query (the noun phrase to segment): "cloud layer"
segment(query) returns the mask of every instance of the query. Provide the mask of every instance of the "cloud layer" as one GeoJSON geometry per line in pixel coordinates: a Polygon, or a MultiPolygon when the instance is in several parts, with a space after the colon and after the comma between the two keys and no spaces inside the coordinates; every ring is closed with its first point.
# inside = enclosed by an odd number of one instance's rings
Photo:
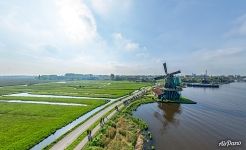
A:
{"type": "MultiPolygon", "coordinates": [[[[105,74],[115,73],[118,74],[163,74],[162,62],[167,61],[170,71],[180,69],[185,73],[202,73],[206,69],[214,74],[245,74],[246,66],[245,56],[246,56],[246,13],[243,8],[240,14],[225,14],[231,11],[222,11],[219,22],[215,15],[220,13],[218,9],[206,8],[205,2],[194,3],[172,2],[165,2],[122,0],[117,1],[113,0],[50,0],[30,1],[26,0],[20,1],[14,0],[0,1],[0,75],[19,74],[63,74],[67,72],[105,74]],[[208,16],[202,18],[197,11],[208,16]]],[[[221,6],[218,2],[218,7],[226,7],[225,5],[221,6]]]]}
{"type": "MultiPolygon", "coordinates": [[[[26,9],[26,7],[14,2],[9,4],[7,2],[4,7],[9,7],[10,9],[4,11],[0,17],[0,27],[1,33],[5,34],[8,38],[1,37],[0,48],[1,56],[6,58],[1,58],[0,63],[5,64],[0,67],[1,74],[19,74],[60,73],[70,72],[93,73],[107,73],[118,70],[113,68],[121,63],[116,60],[121,53],[114,52],[116,47],[119,51],[133,51],[138,48],[138,44],[122,37],[115,38],[114,41],[118,44],[110,46],[100,35],[97,30],[97,26],[96,21],[91,9],[87,6],[85,2],[78,0],[71,1],[69,0],[54,0],[52,1],[46,1],[47,5],[43,2],[38,3],[34,2],[28,4],[34,9],[26,9]],[[17,58],[18,62],[13,60],[17,58]],[[34,13],[30,15],[32,10],[34,13]]],[[[95,5],[98,13],[106,13],[104,9],[110,11],[111,8],[104,8],[106,3],[100,2],[95,5]],[[99,6],[100,4],[104,6],[99,6]]],[[[117,5],[115,3],[111,5],[117,5]]]]}

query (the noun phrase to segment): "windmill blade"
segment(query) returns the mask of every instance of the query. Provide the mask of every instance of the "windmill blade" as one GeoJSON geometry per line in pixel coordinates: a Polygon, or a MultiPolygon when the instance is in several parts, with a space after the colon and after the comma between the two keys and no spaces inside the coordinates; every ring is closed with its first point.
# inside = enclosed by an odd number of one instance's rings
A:
{"type": "Polygon", "coordinates": [[[172,73],[169,74],[172,75],[173,75],[181,73],[181,71],[179,70],[177,71],[176,71],[172,73]]]}
{"type": "Polygon", "coordinates": [[[167,72],[167,68],[166,63],[163,63],[164,70],[167,75],[168,73],[167,72]]]}
{"type": "Polygon", "coordinates": [[[167,76],[157,76],[159,77],[155,77],[154,80],[166,79],[164,78],[167,76]]]}

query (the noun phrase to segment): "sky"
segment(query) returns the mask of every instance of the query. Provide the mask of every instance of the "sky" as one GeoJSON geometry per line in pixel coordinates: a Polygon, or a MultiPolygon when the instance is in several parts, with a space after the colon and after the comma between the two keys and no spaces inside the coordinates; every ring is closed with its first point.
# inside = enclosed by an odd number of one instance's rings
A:
{"type": "Polygon", "coordinates": [[[162,63],[167,62],[168,73],[180,69],[183,74],[204,74],[206,69],[210,75],[220,75],[237,74],[246,75],[246,0],[240,0],[235,1],[227,0],[126,0],[20,0],[0,0],[0,75],[30,75],[75,73],[108,74],[112,73],[116,74],[133,75],[155,75],[164,74],[162,63]]]}

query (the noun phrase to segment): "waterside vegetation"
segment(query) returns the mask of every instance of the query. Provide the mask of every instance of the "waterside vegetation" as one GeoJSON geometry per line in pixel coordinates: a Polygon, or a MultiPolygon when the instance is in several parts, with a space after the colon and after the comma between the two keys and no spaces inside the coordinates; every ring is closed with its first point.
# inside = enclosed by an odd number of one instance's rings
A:
{"type": "Polygon", "coordinates": [[[136,110],[139,105],[146,103],[150,103],[155,101],[154,97],[150,95],[149,95],[132,102],[132,103],[117,114],[107,123],[105,125],[97,134],[93,140],[86,145],[85,148],[87,150],[102,149],[115,150],[119,150],[126,149],[124,150],[134,149],[137,144],[137,141],[139,141],[139,137],[143,142],[143,137],[141,133],[141,131],[149,129],[146,123],[141,120],[136,118],[132,116],[132,111],[136,110]]]}

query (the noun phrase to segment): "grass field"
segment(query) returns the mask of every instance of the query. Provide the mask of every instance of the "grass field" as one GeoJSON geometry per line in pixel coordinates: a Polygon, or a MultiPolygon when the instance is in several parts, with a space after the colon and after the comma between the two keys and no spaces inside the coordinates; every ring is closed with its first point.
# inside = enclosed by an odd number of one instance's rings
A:
{"type": "Polygon", "coordinates": [[[104,103],[104,101],[99,101],[93,105],[89,105],[85,107],[75,106],[64,106],[48,105],[30,104],[4,103],[0,103],[0,149],[28,149],[58,129],[62,127],[80,116],[90,110],[104,103]]]}
{"type": "Polygon", "coordinates": [[[72,81],[64,83],[45,83],[30,85],[25,86],[21,85],[17,86],[6,86],[1,88],[0,91],[0,95],[4,95],[14,93],[28,92],[34,94],[42,94],[51,95],[49,94],[58,95],[77,96],[98,97],[111,98],[115,98],[120,97],[129,93],[144,86],[150,85],[150,83],[141,82],[119,81],[103,81],[89,80],[85,80],[83,81],[72,81]]]}
{"type": "Polygon", "coordinates": [[[144,86],[150,85],[150,83],[146,83],[125,81],[93,81],[72,81],[64,83],[59,83],[53,82],[28,85],[23,85],[5,86],[0,88],[0,100],[14,100],[37,101],[72,103],[86,104],[89,106],[63,106],[53,105],[31,104],[10,103],[0,102],[0,149],[28,149],[30,148],[60,128],[66,125],[80,116],[85,113],[105,103],[105,100],[95,99],[82,99],[66,98],[32,97],[10,96],[2,96],[4,95],[16,93],[21,93],[25,92],[35,94],[55,95],[76,96],[80,96],[106,98],[117,98],[130,93],[144,86]]]}

